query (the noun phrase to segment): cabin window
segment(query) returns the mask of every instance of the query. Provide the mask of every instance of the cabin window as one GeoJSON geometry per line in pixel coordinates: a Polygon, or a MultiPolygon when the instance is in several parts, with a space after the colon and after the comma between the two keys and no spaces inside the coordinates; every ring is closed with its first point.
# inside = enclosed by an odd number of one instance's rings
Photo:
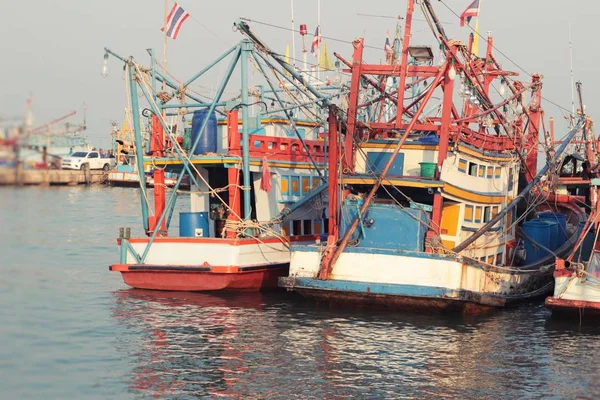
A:
{"type": "Polygon", "coordinates": [[[459,159],[458,164],[458,170],[461,172],[466,173],[467,165],[467,161],[464,159],[459,159]]]}
{"type": "Polygon", "coordinates": [[[315,220],[314,223],[313,228],[314,226],[314,234],[321,234],[322,232],[322,227],[321,220],[315,220]]]}
{"type": "Polygon", "coordinates": [[[472,222],[473,220],[473,206],[471,205],[466,205],[465,208],[464,220],[467,222],[472,222]]]}
{"type": "Polygon", "coordinates": [[[290,236],[290,224],[288,223],[284,223],[286,224],[282,224],[282,227],[284,236],[290,236]]]}
{"type": "Polygon", "coordinates": [[[486,167],[482,165],[480,165],[478,171],[478,177],[485,177],[486,173],[486,167]]]}
{"type": "Polygon", "coordinates": [[[494,264],[495,256],[496,255],[489,255],[487,258],[487,263],[492,265],[494,264]]]}
{"type": "Polygon", "coordinates": [[[323,233],[329,233],[329,222],[328,218],[324,218],[326,219],[323,219],[323,233]]]}
{"type": "Polygon", "coordinates": [[[491,213],[491,217],[493,218],[498,214],[499,210],[499,206],[493,206],[492,209],[491,213]]]}
{"type": "Polygon", "coordinates": [[[494,167],[490,166],[488,166],[487,171],[487,179],[493,179],[494,175],[494,167]]]}
{"type": "Polygon", "coordinates": [[[481,221],[482,211],[482,207],[480,206],[476,206],[475,209],[475,215],[474,222],[476,223],[480,223],[481,221]]]}
{"type": "Polygon", "coordinates": [[[296,236],[302,235],[302,225],[303,225],[301,220],[294,220],[292,221],[293,227],[293,235],[296,236]]]}
{"type": "Polygon", "coordinates": [[[484,255],[482,258],[481,256],[479,260],[482,262],[485,262],[486,258],[484,255]]]}
{"type": "Polygon", "coordinates": [[[485,223],[489,222],[491,218],[490,217],[491,208],[490,206],[486,206],[484,207],[483,222],[485,223]]]}
{"type": "Polygon", "coordinates": [[[303,234],[306,235],[311,235],[313,234],[312,225],[312,220],[303,220],[303,234]]]}
{"type": "Polygon", "coordinates": [[[299,196],[300,194],[300,177],[298,176],[292,176],[291,179],[291,194],[294,196],[299,196]]]}
{"type": "Polygon", "coordinates": [[[513,182],[514,174],[514,170],[511,166],[509,169],[508,186],[508,190],[509,192],[513,190],[514,183],[513,182]]]}
{"type": "Polygon", "coordinates": [[[282,176],[281,179],[281,192],[284,196],[288,196],[289,194],[289,177],[287,176],[282,176]]]}
{"type": "Polygon", "coordinates": [[[501,167],[495,167],[494,172],[495,170],[494,176],[499,179],[501,176],[501,167]]]}
{"type": "Polygon", "coordinates": [[[469,169],[468,174],[472,176],[477,176],[477,164],[472,162],[469,162],[469,169]]]}
{"type": "Polygon", "coordinates": [[[302,179],[302,193],[305,194],[310,190],[310,177],[306,176],[303,176],[302,179]]]}
{"type": "Polygon", "coordinates": [[[503,256],[503,252],[499,252],[496,257],[496,265],[502,265],[504,263],[503,256]]]}

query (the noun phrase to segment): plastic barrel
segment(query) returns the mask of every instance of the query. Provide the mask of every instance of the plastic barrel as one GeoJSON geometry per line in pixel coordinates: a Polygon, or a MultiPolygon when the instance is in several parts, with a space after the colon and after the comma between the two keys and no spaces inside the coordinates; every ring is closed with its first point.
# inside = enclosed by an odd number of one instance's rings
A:
{"type": "Polygon", "coordinates": [[[435,173],[437,164],[432,162],[421,162],[419,163],[420,167],[420,173],[421,177],[431,178],[435,177],[435,173]]]}
{"type": "Polygon", "coordinates": [[[538,214],[538,218],[543,219],[554,221],[558,222],[558,230],[557,239],[558,247],[565,243],[567,239],[566,228],[566,214],[562,213],[543,212],[538,214]]]}
{"type": "Polygon", "coordinates": [[[558,233],[560,228],[558,223],[554,220],[546,219],[541,219],[547,221],[551,224],[549,230],[548,234],[549,238],[549,244],[548,248],[553,251],[557,249],[557,248],[565,242],[560,242],[558,239],[558,233]]]}
{"type": "Polygon", "coordinates": [[[195,155],[210,153],[216,153],[217,149],[217,122],[215,112],[209,115],[207,109],[202,109],[194,112],[193,114],[191,132],[191,141],[190,146],[191,148],[199,136],[200,138],[195,148],[191,149],[191,153],[195,155]],[[208,121],[206,127],[202,133],[200,130],[204,122],[208,117],[208,121]]]}
{"type": "MultiPolygon", "coordinates": [[[[556,229],[556,224],[544,219],[534,219],[529,221],[525,221],[522,225],[523,232],[535,242],[545,247],[550,248],[550,236],[552,229],[556,229]]],[[[525,259],[525,264],[531,264],[547,256],[548,252],[540,248],[529,239],[524,237],[524,242],[526,254],[525,259]]]]}
{"type": "Polygon", "coordinates": [[[208,212],[180,212],[179,231],[180,237],[209,237],[209,227],[208,212]]]}

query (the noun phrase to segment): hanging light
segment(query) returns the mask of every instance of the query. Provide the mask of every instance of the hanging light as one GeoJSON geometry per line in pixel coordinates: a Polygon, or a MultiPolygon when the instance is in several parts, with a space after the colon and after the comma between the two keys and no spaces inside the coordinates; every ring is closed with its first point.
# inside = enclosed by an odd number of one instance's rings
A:
{"type": "Polygon", "coordinates": [[[478,98],[474,95],[470,95],[469,100],[470,102],[474,103],[477,99],[478,98]]]}
{"type": "Polygon", "coordinates": [[[500,87],[499,92],[501,96],[504,96],[506,92],[506,87],[503,81],[500,87]]]}
{"type": "Polygon", "coordinates": [[[475,105],[479,105],[480,103],[479,99],[476,98],[472,103],[475,105]]]}
{"type": "Polygon", "coordinates": [[[108,53],[105,53],[103,59],[102,76],[104,78],[108,76],[109,72],[108,61],[108,57],[109,57],[108,53]]]}
{"type": "Polygon", "coordinates": [[[455,79],[457,74],[456,69],[454,66],[454,59],[453,61],[452,59],[450,68],[448,72],[448,77],[450,80],[454,80],[455,79]]]}
{"type": "Polygon", "coordinates": [[[522,114],[523,112],[523,108],[521,104],[519,102],[516,108],[516,112],[519,114],[522,114]]]}

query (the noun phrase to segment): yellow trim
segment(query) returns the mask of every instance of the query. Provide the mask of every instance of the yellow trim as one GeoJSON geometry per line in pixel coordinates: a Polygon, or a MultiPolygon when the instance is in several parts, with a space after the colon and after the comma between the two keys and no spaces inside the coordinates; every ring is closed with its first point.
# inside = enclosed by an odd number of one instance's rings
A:
{"type": "Polygon", "coordinates": [[[456,243],[455,241],[443,240],[442,239],[442,243],[445,248],[450,250],[454,248],[456,243]]]}
{"type": "MultiPolygon", "coordinates": [[[[387,179],[383,181],[383,185],[391,185],[407,187],[429,188],[432,187],[442,187],[444,184],[437,182],[421,182],[409,181],[401,179],[387,179]]],[[[374,184],[377,180],[374,178],[357,178],[347,178],[343,179],[343,183],[350,184],[374,184]]]]}
{"type": "Polygon", "coordinates": [[[443,192],[461,199],[469,201],[476,203],[480,203],[489,204],[489,203],[496,204],[504,202],[504,196],[495,196],[476,194],[457,187],[452,185],[446,182],[443,187],[443,192]]]}
{"type": "Polygon", "coordinates": [[[481,153],[461,145],[459,145],[458,148],[458,153],[463,153],[472,156],[481,160],[494,161],[498,161],[507,163],[510,162],[514,162],[516,158],[509,158],[496,156],[492,156],[484,155],[481,153]]]}
{"type": "MultiPolygon", "coordinates": [[[[191,163],[195,165],[204,165],[235,164],[241,164],[241,160],[191,160],[191,163]]],[[[269,161],[268,164],[271,167],[293,168],[296,169],[313,169],[313,165],[302,165],[283,162],[277,162],[269,161]]],[[[143,164],[146,166],[151,166],[156,165],[160,166],[171,165],[181,165],[184,163],[182,161],[174,160],[172,161],[165,161],[167,162],[159,161],[157,162],[147,161],[143,164]]],[[[261,166],[263,161],[251,161],[249,165],[257,166],[261,166]]]]}
{"type": "MultiPolygon", "coordinates": [[[[406,144],[402,146],[402,150],[430,150],[436,151],[440,148],[438,145],[430,144],[432,145],[414,144],[406,144]]],[[[392,150],[396,147],[396,143],[364,143],[359,145],[360,148],[368,149],[371,148],[386,148],[392,150]]]]}
{"type": "MultiPolygon", "coordinates": [[[[264,119],[260,120],[260,124],[279,124],[290,125],[289,121],[285,119],[280,119],[270,118],[268,119],[264,119]]],[[[321,126],[318,124],[306,121],[295,121],[296,126],[315,127],[321,126]]],[[[227,120],[218,120],[217,123],[219,125],[227,125],[227,120]]],[[[240,125],[242,124],[242,120],[238,118],[238,124],[240,125]]],[[[187,124],[191,126],[191,123],[187,124]]]]}

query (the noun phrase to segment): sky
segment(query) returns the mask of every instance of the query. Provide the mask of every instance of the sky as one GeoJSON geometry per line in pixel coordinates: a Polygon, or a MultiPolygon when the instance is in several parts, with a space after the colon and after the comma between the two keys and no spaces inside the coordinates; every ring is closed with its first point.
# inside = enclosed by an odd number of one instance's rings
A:
{"type": "MultiPolygon", "coordinates": [[[[92,1],[70,0],[0,0],[0,15],[5,16],[0,24],[0,119],[23,116],[25,100],[32,94],[35,125],[39,125],[77,109],[78,113],[71,122],[82,123],[84,104],[87,109],[87,134],[92,145],[105,148],[110,148],[111,121],[122,122],[126,103],[122,63],[111,57],[109,77],[103,78],[101,72],[105,46],[123,56],[132,56],[141,63],[149,66],[148,48],[154,48],[158,57],[162,60],[163,48],[162,23],[164,16],[164,0],[110,0],[92,1]]],[[[308,26],[308,48],[319,18],[324,37],[332,37],[327,42],[328,49],[350,58],[352,38],[364,37],[367,47],[364,57],[366,62],[380,62],[384,56],[383,47],[387,30],[394,32],[397,15],[405,16],[406,0],[372,0],[368,2],[352,0],[230,0],[226,1],[180,0],[179,4],[192,16],[184,24],[176,40],[168,39],[167,56],[169,72],[182,81],[191,76],[243,38],[232,26],[239,16],[281,27],[291,27],[291,6],[293,2],[296,30],[301,23],[308,26]]],[[[574,78],[583,82],[584,102],[591,117],[600,113],[600,99],[592,93],[600,86],[600,68],[598,62],[597,24],[600,19],[600,3],[592,0],[481,0],[480,33],[492,32],[496,46],[504,55],[495,53],[504,68],[518,72],[527,81],[524,71],[544,74],[543,97],[571,110],[571,81],[569,47],[569,24],[571,24],[574,78]]],[[[449,36],[467,42],[470,29],[459,27],[459,19],[449,9],[459,15],[472,0],[432,0],[433,5],[449,36]]],[[[283,53],[286,44],[292,43],[292,32],[252,22],[251,28],[272,48],[283,53]]],[[[434,39],[418,9],[411,43],[434,45],[434,39]]],[[[565,111],[544,100],[545,115],[556,117],[558,138],[566,131],[565,111]]],[[[214,90],[225,68],[224,63],[199,84],[206,94],[214,90]]],[[[239,92],[234,85],[225,92],[225,97],[233,97],[239,92]]],[[[296,36],[296,57],[301,58],[301,40],[296,36]]]]}

